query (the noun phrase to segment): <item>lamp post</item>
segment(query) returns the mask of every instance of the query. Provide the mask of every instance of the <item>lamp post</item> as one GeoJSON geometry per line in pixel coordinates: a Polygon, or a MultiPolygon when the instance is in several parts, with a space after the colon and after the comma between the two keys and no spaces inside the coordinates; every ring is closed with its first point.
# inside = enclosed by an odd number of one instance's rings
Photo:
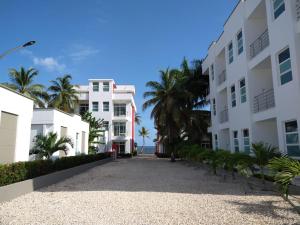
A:
{"type": "Polygon", "coordinates": [[[1,54],[0,55],[0,59],[1,59],[7,55],[13,52],[23,48],[27,48],[26,47],[34,45],[36,42],[37,41],[31,41],[27,42],[24,44],[8,50],[1,54]]]}

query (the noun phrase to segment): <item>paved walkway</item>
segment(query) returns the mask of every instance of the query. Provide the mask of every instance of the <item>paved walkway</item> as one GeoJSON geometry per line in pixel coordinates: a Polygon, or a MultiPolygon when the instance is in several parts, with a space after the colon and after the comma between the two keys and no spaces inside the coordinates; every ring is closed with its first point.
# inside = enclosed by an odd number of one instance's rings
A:
{"type": "Polygon", "coordinates": [[[207,171],[188,166],[180,162],[172,163],[166,160],[149,157],[139,157],[132,159],[123,159],[98,167],[57,184],[20,197],[14,200],[0,205],[0,224],[14,224],[18,225],[29,224],[78,224],[82,225],[103,224],[124,225],[147,224],[151,225],[160,224],[177,224],[214,225],[270,224],[300,224],[300,218],[282,198],[266,193],[260,193],[245,195],[241,183],[224,182],[220,177],[209,176],[207,171]]]}

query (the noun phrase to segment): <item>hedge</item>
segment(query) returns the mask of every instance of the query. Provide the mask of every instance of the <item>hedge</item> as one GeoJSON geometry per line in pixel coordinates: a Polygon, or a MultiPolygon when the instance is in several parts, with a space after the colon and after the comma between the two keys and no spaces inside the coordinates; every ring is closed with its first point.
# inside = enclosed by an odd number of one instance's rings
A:
{"type": "Polygon", "coordinates": [[[107,158],[111,155],[104,153],[92,155],[84,155],[65,157],[54,160],[55,161],[49,160],[37,160],[33,161],[21,162],[0,165],[0,186],[8,185],[14,183],[22,181],[44,175],[54,172],[70,168],[84,164],[96,161],[107,158]]]}

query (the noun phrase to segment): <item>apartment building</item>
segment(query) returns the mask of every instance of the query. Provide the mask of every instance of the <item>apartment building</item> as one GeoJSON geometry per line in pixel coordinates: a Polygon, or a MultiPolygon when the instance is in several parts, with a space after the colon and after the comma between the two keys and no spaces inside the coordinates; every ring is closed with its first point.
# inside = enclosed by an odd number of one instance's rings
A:
{"type": "Polygon", "coordinates": [[[80,85],[78,91],[80,92],[79,99],[79,107],[77,110],[78,113],[83,113],[87,111],[92,112],[92,115],[98,119],[104,119],[104,121],[107,137],[105,137],[105,144],[99,144],[98,151],[102,152],[107,151],[111,151],[113,147],[116,149],[119,154],[131,153],[134,147],[134,132],[135,126],[134,121],[136,109],[135,102],[134,103],[135,87],[132,85],[117,85],[113,79],[90,79],[88,85],[80,85]]]}
{"type": "Polygon", "coordinates": [[[212,126],[208,129],[212,133],[214,149],[227,149],[232,151],[251,153],[251,143],[262,141],[277,147],[285,154],[294,157],[300,157],[299,140],[300,112],[300,0],[241,0],[237,5],[225,23],[223,32],[217,40],[211,44],[203,64],[203,71],[210,76],[210,93],[208,97],[211,103],[211,118],[212,126]]]}

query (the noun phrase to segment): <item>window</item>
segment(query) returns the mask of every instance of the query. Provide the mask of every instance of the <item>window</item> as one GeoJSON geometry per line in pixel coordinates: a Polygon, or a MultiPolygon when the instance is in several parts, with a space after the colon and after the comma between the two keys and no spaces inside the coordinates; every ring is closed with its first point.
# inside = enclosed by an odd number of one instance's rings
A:
{"type": "Polygon", "coordinates": [[[126,104],[114,104],[114,116],[126,116],[126,104]]]}
{"type": "Polygon", "coordinates": [[[93,82],[93,92],[98,92],[99,90],[99,82],[93,82]]]}
{"type": "Polygon", "coordinates": [[[231,103],[232,107],[236,107],[236,96],[235,89],[235,85],[231,86],[231,103]]]}
{"type": "Polygon", "coordinates": [[[248,129],[244,129],[243,132],[243,140],[244,148],[244,152],[249,154],[250,152],[250,142],[249,131],[248,129]]]}
{"type": "Polygon", "coordinates": [[[98,112],[99,110],[99,103],[97,102],[92,102],[92,111],[94,112],[98,112]]]}
{"type": "Polygon", "coordinates": [[[284,0],[273,0],[274,17],[274,19],[277,19],[285,10],[285,5],[284,0]]]}
{"type": "Polygon", "coordinates": [[[214,79],[214,65],[212,63],[211,68],[211,75],[213,81],[214,79]]]}
{"type": "Polygon", "coordinates": [[[104,112],[108,112],[109,110],[109,102],[103,102],[103,110],[104,112]]]}
{"type": "Polygon", "coordinates": [[[295,120],[293,121],[291,121],[285,122],[285,136],[287,152],[289,156],[300,156],[299,142],[299,138],[297,121],[295,120]]]}
{"type": "Polygon", "coordinates": [[[124,122],[115,122],[113,123],[114,129],[114,136],[126,136],[126,123],[124,122]]]}
{"type": "Polygon", "coordinates": [[[217,151],[218,147],[218,138],[217,134],[213,135],[215,136],[215,148],[217,151]]]}
{"type": "Polygon", "coordinates": [[[240,91],[241,103],[243,103],[247,101],[246,90],[245,78],[244,77],[241,81],[240,79],[240,91]]]}
{"type": "Polygon", "coordinates": [[[109,82],[103,82],[103,92],[109,92],[109,82]]]}
{"type": "Polygon", "coordinates": [[[214,98],[213,100],[213,114],[215,117],[216,113],[216,102],[214,98]]]}
{"type": "Polygon", "coordinates": [[[109,121],[103,121],[103,126],[106,131],[110,130],[109,129],[109,121]]]}
{"type": "Polygon", "coordinates": [[[113,146],[118,154],[124,154],[125,152],[125,145],[126,147],[125,142],[113,142],[113,146]]]}
{"type": "Polygon", "coordinates": [[[243,35],[242,31],[240,31],[237,36],[237,42],[238,54],[240,55],[243,51],[243,35]]]}
{"type": "Polygon", "coordinates": [[[89,110],[89,104],[87,103],[82,103],[81,105],[80,103],[79,110],[80,115],[82,115],[89,110]]]}
{"type": "Polygon", "coordinates": [[[280,77],[280,81],[281,85],[285,84],[291,81],[292,81],[292,72],[291,67],[290,52],[288,47],[287,49],[283,51],[278,55],[279,69],[280,77]]]}
{"type": "Polygon", "coordinates": [[[233,46],[232,41],[228,46],[228,54],[229,64],[231,64],[232,63],[234,58],[233,57],[233,46]]]}
{"type": "Polygon", "coordinates": [[[233,138],[234,148],[235,152],[239,152],[239,142],[238,135],[238,131],[233,131],[233,138]]]}

